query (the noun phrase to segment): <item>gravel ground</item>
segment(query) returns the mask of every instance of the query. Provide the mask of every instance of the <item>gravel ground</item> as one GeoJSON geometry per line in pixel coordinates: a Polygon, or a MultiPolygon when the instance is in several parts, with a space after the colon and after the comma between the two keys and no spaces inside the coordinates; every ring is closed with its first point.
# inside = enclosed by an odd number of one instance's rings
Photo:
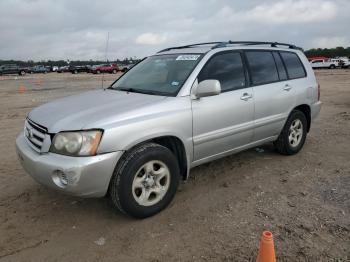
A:
{"type": "MultiPolygon", "coordinates": [[[[57,98],[101,87],[102,77],[84,74],[75,75],[67,74],[28,75],[23,77],[10,76],[0,77],[0,116],[1,120],[0,151],[0,261],[195,261],[255,261],[261,233],[266,229],[273,231],[278,261],[350,261],[350,70],[320,70],[315,73],[321,86],[321,98],[324,103],[320,116],[313,124],[303,150],[297,155],[288,157],[277,154],[270,143],[258,149],[253,149],[212,162],[193,169],[189,181],[182,183],[172,204],[162,213],[144,220],[134,220],[115,211],[108,199],[81,199],[59,194],[36,183],[22,169],[17,159],[14,146],[16,135],[22,130],[26,114],[35,106],[57,98]]],[[[111,83],[116,75],[105,75],[104,85],[111,83]]]]}

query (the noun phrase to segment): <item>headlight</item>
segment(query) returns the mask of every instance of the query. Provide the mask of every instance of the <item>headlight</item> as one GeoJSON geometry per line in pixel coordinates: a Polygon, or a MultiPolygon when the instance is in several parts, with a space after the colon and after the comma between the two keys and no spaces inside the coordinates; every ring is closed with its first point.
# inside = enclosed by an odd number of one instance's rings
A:
{"type": "Polygon", "coordinates": [[[93,131],[69,132],[60,132],[55,135],[50,148],[50,152],[64,155],[77,156],[90,156],[95,155],[102,136],[102,132],[97,130],[93,131]]]}

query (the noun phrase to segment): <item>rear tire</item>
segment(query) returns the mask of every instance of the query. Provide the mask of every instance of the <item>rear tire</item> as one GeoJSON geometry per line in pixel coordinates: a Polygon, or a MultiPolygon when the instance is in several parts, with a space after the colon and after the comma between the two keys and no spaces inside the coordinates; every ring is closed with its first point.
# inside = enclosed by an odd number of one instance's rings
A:
{"type": "Polygon", "coordinates": [[[334,64],[330,65],[329,69],[330,68],[331,69],[335,69],[336,67],[334,64]]]}
{"type": "Polygon", "coordinates": [[[124,213],[136,218],[145,218],[154,215],[167,207],[174,197],[178,187],[180,175],[178,161],[172,152],[166,147],[153,143],[148,143],[139,146],[127,153],[119,160],[110,183],[109,190],[110,197],[114,206],[124,213]]]}
{"type": "Polygon", "coordinates": [[[298,110],[293,110],[287,120],[283,129],[278,138],[274,143],[276,149],[280,154],[287,155],[292,155],[298,153],[304,145],[307,133],[307,121],[304,113],[298,110]]]}
{"type": "Polygon", "coordinates": [[[23,70],[21,70],[19,73],[19,75],[23,76],[27,73],[23,70]]]}

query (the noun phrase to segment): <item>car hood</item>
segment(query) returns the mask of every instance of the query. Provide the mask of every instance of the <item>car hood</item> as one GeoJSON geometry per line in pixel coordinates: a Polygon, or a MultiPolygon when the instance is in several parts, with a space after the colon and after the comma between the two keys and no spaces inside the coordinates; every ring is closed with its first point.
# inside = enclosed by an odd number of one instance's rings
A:
{"type": "Polygon", "coordinates": [[[104,128],[101,126],[94,126],[93,124],[98,122],[100,123],[103,118],[109,119],[114,118],[118,119],[118,115],[124,115],[137,109],[139,112],[141,108],[151,104],[153,105],[165,99],[166,97],[119,91],[107,89],[105,90],[99,90],[91,91],[80,94],[59,99],[42,105],[34,109],[29,113],[28,118],[38,124],[47,128],[49,133],[55,133],[66,130],[77,130],[95,128],[104,128]]]}

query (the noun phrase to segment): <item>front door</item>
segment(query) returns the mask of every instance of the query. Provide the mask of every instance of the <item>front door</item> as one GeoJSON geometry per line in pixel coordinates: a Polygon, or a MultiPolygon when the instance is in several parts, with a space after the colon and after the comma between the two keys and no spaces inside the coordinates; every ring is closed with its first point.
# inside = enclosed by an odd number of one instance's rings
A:
{"type": "Polygon", "coordinates": [[[221,94],[214,96],[192,100],[193,126],[194,160],[200,162],[210,158],[214,158],[241,146],[248,144],[252,141],[254,121],[254,101],[252,87],[247,87],[246,74],[243,64],[241,52],[236,51],[224,52],[215,54],[207,63],[203,68],[197,78],[198,82],[209,79],[214,79],[219,80],[221,87],[221,94]]]}

